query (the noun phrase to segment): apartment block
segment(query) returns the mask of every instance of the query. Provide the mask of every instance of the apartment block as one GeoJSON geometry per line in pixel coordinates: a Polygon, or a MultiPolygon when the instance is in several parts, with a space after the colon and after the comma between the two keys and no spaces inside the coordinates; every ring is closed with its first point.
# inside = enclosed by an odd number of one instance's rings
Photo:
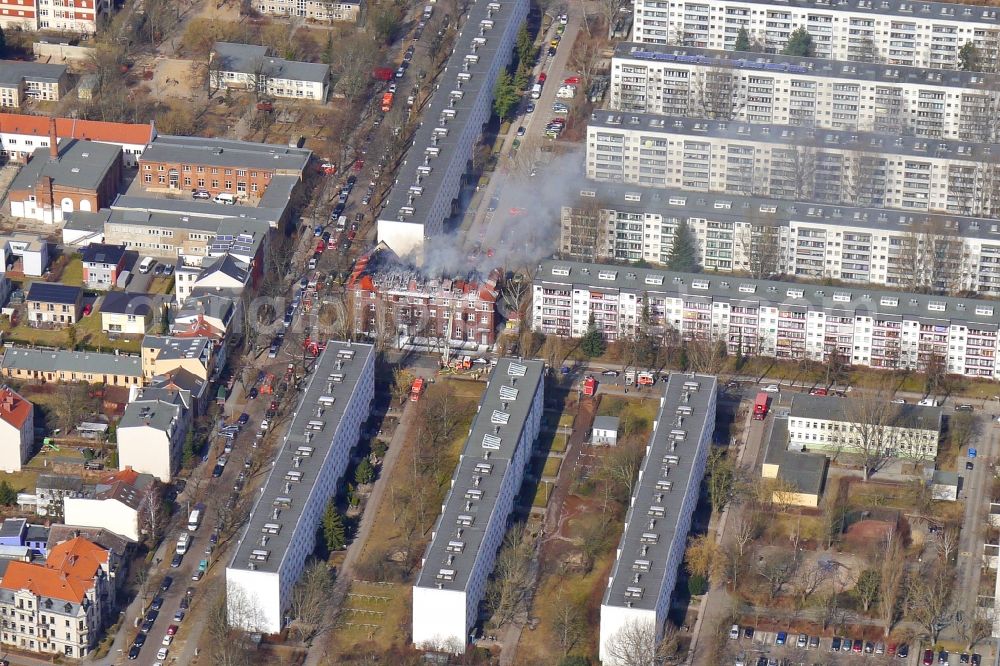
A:
{"type": "Polygon", "coordinates": [[[707,271],[767,277],[782,275],[808,280],[832,279],[847,282],[884,285],[905,290],[929,289],[947,293],[974,291],[990,295],[1000,294],[1000,225],[995,219],[785,200],[748,196],[593,183],[580,190],[577,201],[562,208],[559,252],[563,257],[589,261],[608,260],[667,264],[677,226],[685,222],[697,240],[699,264],[707,271]]]}
{"type": "Polygon", "coordinates": [[[992,216],[1000,211],[1000,203],[995,196],[1000,180],[992,166],[1000,159],[1000,145],[937,139],[930,140],[895,135],[650,115],[595,112],[588,127],[586,176],[595,180],[709,192],[722,192],[920,211],[944,211],[957,214],[992,216]]]}
{"type": "Polygon", "coordinates": [[[285,625],[294,587],[314,549],[317,529],[329,498],[336,493],[363,425],[367,421],[374,392],[374,348],[370,345],[329,341],[313,367],[311,378],[293,415],[290,426],[248,520],[246,529],[226,570],[226,582],[228,617],[231,624],[247,631],[278,633],[285,625]]]}
{"type": "Polygon", "coordinates": [[[8,473],[20,471],[23,465],[28,461],[34,445],[34,405],[19,394],[7,386],[0,386],[0,469],[8,473]]]}
{"type": "Polygon", "coordinates": [[[329,91],[330,75],[330,65],[287,60],[270,55],[268,47],[263,46],[224,42],[216,42],[213,46],[209,71],[212,85],[216,88],[233,88],[253,91],[277,98],[285,98],[325,102],[329,91]]]}
{"type": "Polygon", "coordinates": [[[544,366],[542,362],[500,358],[492,371],[450,486],[413,590],[413,643],[420,648],[464,653],[469,642],[469,631],[478,620],[480,603],[485,595],[487,580],[493,569],[497,552],[506,533],[507,523],[540,427],[544,394],[544,366]]]}
{"type": "Polygon", "coordinates": [[[608,649],[617,639],[619,632],[655,631],[657,642],[661,637],[677,579],[678,568],[683,559],[692,517],[698,500],[708,453],[714,433],[717,396],[717,378],[709,375],[672,373],[668,376],[654,428],[633,492],[616,558],[600,607],[600,658],[603,664],[616,665],[623,664],[618,655],[608,649]]]}
{"type": "Polygon", "coordinates": [[[799,284],[716,275],[678,273],[652,269],[548,260],[542,262],[533,282],[532,325],[537,332],[568,337],[583,337],[592,317],[607,341],[635,334],[644,325],[652,334],[726,343],[728,352],[829,363],[832,355],[852,365],[885,368],[925,369],[929,363],[942,363],[951,374],[1000,379],[1000,366],[997,362],[999,304],[989,301],[857,288],[799,284]]]}
{"type": "Polygon", "coordinates": [[[915,2],[911,0],[846,0],[839,2],[800,0],[635,0],[633,38],[637,42],[733,50],[739,30],[745,28],[751,40],[768,53],[780,53],[794,30],[804,27],[812,37],[817,57],[841,60],[875,60],[894,65],[958,69],[959,51],[968,41],[988,52],[996,43],[999,16],[996,8],[941,2],[915,2]]]}
{"type": "Polygon", "coordinates": [[[994,118],[1000,102],[1000,77],[972,72],[810,58],[630,43],[617,44],[611,70],[610,108],[622,111],[708,118],[839,130],[876,132],[983,142],[997,141],[994,118]]]}
{"type": "Polygon", "coordinates": [[[191,427],[193,418],[191,396],[185,391],[148,388],[142,390],[126,407],[117,427],[117,435],[120,470],[132,470],[157,477],[162,483],[169,483],[179,467],[184,439],[191,427]]]}
{"type": "Polygon", "coordinates": [[[260,13],[276,16],[304,18],[308,21],[327,23],[338,21],[351,22],[357,22],[361,12],[361,0],[258,0],[255,4],[256,8],[260,13]]]}
{"type": "MultiPolygon", "coordinates": [[[[788,420],[788,450],[808,450],[851,453],[860,449],[865,441],[872,442],[872,411],[856,407],[853,402],[862,399],[796,394],[793,398],[788,420]]],[[[912,460],[934,460],[937,454],[942,425],[942,407],[907,404],[892,404],[878,423],[883,446],[892,456],[912,460]]]]}
{"type": "Polygon", "coordinates": [[[0,60],[0,107],[21,107],[27,100],[48,101],[59,101],[70,87],[68,68],[64,65],[8,60],[0,60]]]}
{"type": "Polygon", "coordinates": [[[528,0],[495,0],[472,3],[445,69],[423,111],[424,120],[415,131],[411,145],[397,172],[396,180],[378,220],[378,240],[384,242],[401,256],[421,251],[426,240],[445,232],[445,223],[453,214],[462,179],[483,127],[491,117],[494,86],[500,71],[507,66],[519,29],[528,12],[528,0]]]}

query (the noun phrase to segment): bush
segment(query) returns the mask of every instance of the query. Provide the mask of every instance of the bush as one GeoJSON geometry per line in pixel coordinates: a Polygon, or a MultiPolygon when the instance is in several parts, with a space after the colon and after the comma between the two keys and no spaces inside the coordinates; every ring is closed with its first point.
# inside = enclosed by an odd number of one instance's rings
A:
{"type": "Polygon", "coordinates": [[[688,590],[690,595],[697,596],[705,594],[708,589],[708,584],[705,578],[700,575],[692,575],[688,580],[688,590]]]}

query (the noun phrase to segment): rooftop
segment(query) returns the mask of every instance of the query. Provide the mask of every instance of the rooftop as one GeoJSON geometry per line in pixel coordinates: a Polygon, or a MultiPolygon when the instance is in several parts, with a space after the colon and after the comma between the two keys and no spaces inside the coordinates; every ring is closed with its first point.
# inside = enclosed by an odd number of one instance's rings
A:
{"type": "MultiPolygon", "coordinates": [[[[469,134],[478,135],[480,127],[467,128],[470,122],[478,124],[486,120],[480,116],[472,117],[474,102],[479,96],[496,59],[508,55],[498,53],[501,35],[505,33],[514,17],[522,15],[514,9],[525,0],[496,0],[492,2],[474,2],[469,7],[469,13],[456,40],[453,51],[433,93],[423,109],[423,121],[414,134],[413,141],[397,173],[396,185],[391,190],[379,219],[426,225],[431,213],[451,202],[438,202],[445,177],[455,178],[455,171],[447,165],[461,159],[460,174],[468,157],[465,149],[469,134]]],[[[428,230],[436,234],[440,230],[428,230]]]]}
{"type": "Polygon", "coordinates": [[[927,86],[980,89],[985,91],[994,90],[1000,83],[999,76],[974,72],[848,61],[731,51],[719,51],[711,49],[628,42],[616,44],[614,58],[682,65],[696,65],[715,68],[760,72],[764,75],[786,73],[812,77],[892,83],[903,83],[927,86]]]}
{"type": "MultiPolygon", "coordinates": [[[[165,135],[159,135],[147,147],[140,158],[140,162],[201,165],[274,171],[302,174],[311,157],[311,150],[291,148],[286,145],[266,144],[217,138],[192,137],[165,135]]],[[[227,214],[235,214],[231,206],[227,214]]]]}
{"type": "MultiPolygon", "coordinates": [[[[19,429],[23,426],[25,422],[32,414],[33,404],[24,398],[12,389],[6,386],[0,388],[0,419],[19,429]]],[[[29,435],[33,438],[33,434],[29,435]]]]}
{"type": "Polygon", "coordinates": [[[30,284],[26,298],[27,301],[36,301],[46,303],[54,303],[59,304],[74,305],[78,302],[82,295],[82,288],[78,286],[73,286],[41,281],[37,281],[30,284]]]}
{"type": "Polygon", "coordinates": [[[72,139],[60,139],[58,147],[58,158],[52,159],[50,155],[50,149],[46,147],[36,149],[28,163],[21,168],[10,186],[12,190],[28,190],[35,187],[41,177],[50,177],[55,185],[93,191],[99,187],[107,173],[120,158],[122,149],[118,145],[72,139]]]}
{"type": "MultiPolygon", "coordinates": [[[[789,416],[793,417],[844,422],[850,422],[853,418],[850,406],[852,402],[863,400],[863,398],[828,396],[816,396],[805,394],[794,394],[789,416]]],[[[943,411],[941,407],[912,404],[907,403],[892,405],[890,425],[897,427],[940,431],[943,411]]]]}
{"type": "Polygon", "coordinates": [[[910,156],[917,158],[983,162],[1000,161],[1000,144],[987,144],[945,139],[934,139],[865,132],[801,127],[773,124],[764,124],[639,113],[610,111],[595,111],[591,116],[587,130],[595,132],[610,131],[647,132],[666,135],[679,146],[684,141],[696,141],[711,138],[742,142],[755,142],[821,149],[910,156]]]}
{"type": "Polygon", "coordinates": [[[1000,313],[1000,304],[991,301],[847,287],[793,283],[728,276],[671,272],[666,270],[557,260],[543,260],[534,278],[535,285],[585,286],[593,290],[628,291],[682,297],[693,302],[728,302],[748,307],[759,306],[777,307],[786,310],[820,310],[897,321],[907,317],[932,325],[947,326],[952,323],[963,322],[980,330],[998,330],[996,313],[1000,313]]]}
{"type": "MultiPolygon", "coordinates": [[[[467,587],[489,526],[494,520],[505,520],[506,516],[497,517],[496,508],[499,493],[520,444],[538,392],[543,389],[544,362],[538,361],[525,361],[503,357],[499,359],[490,376],[453,477],[450,489],[424,558],[423,565],[415,585],[420,587],[464,591],[467,587]]],[[[540,418],[540,409],[532,417],[540,418]]],[[[533,446],[533,439],[524,445],[533,446]]]]}
{"type": "Polygon", "coordinates": [[[212,344],[210,340],[199,338],[180,338],[168,336],[145,335],[142,344],[143,350],[156,350],[155,359],[160,360],[205,359],[210,353],[212,344]]]}
{"type": "Polygon", "coordinates": [[[813,452],[788,450],[788,416],[777,416],[772,420],[770,434],[767,441],[764,464],[778,467],[778,479],[787,483],[796,492],[818,496],[822,494],[825,482],[828,459],[825,455],[813,452]]]}
{"type": "Polygon", "coordinates": [[[269,78],[304,81],[319,83],[326,81],[329,75],[329,65],[286,60],[282,58],[269,56],[267,47],[240,43],[216,42],[212,49],[221,61],[220,67],[221,71],[230,71],[255,75],[259,72],[269,78]]]}
{"type": "MultiPolygon", "coordinates": [[[[67,66],[34,62],[7,60],[0,60],[0,87],[9,87],[21,85],[22,80],[40,81],[51,83],[55,83],[67,73],[67,66]]],[[[48,121],[46,118],[46,126],[48,121]]]]}
{"type": "Polygon", "coordinates": [[[314,492],[316,481],[315,471],[323,468],[332,451],[342,419],[371,356],[374,352],[371,345],[329,341],[326,348],[317,359],[312,374],[292,417],[291,423],[249,519],[245,531],[228,568],[276,573],[282,563],[310,495],[314,492]]]}
{"type": "Polygon", "coordinates": [[[674,373],[669,375],[657,418],[626,517],[625,529],[618,546],[618,555],[601,604],[651,610],[656,608],[661,594],[673,592],[662,588],[668,575],[668,556],[675,540],[686,544],[688,533],[675,530],[684,498],[691,483],[701,484],[701,476],[695,477],[695,462],[702,454],[699,448],[710,446],[715,424],[715,401],[717,380],[715,376],[674,373]],[[707,429],[709,436],[702,441],[707,429]]]}
{"type": "Polygon", "coordinates": [[[592,430],[601,430],[618,432],[620,421],[619,417],[609,416],[596,416],[593,421],[592,430]]]}
{"type": "Polygon", "coordinates": [[[82,490],[83,482],[81,477],[57,474],[39,474],[36,481],[36,489],[46,489],[57,490],[78,491],[82,490]]]}
{"type": "Polygon", "coordinates": [[[731,4],[737,5],[790,8],[797,8],[815,12],[847,12],[867,15],[896,17],[901,21],[918,19],[940,22],[984,23],[994,28],[998,18],[998,9],[987,6],[975,6],[946,2],[932,2],[905,0],[730,0],[731,4]]]}
{"type": "MultiPolygon", "coordinates": [[[[56,118],[56,133],[58,137],[85,140],[108,143],[127,144],[143,146],[151,141],[155,133],[152,124],[138,124],[83,120],[72,118],[56,118]]],[[[0,134],[16,134],[49,138],[50,118],[46,116],[4,113],[0,113],[0,134]]]]}
{"type": "Polygon", "coordinates": [[[85,263],[117,265],[126,254],[126,248],[122,245],[113,245],[101,243],[92,243],[81,249],[82,261],[85,263]]]}
{"type": "Polygon", "coordinates": [[[78,352],[63,350],[49,350],[8,347],[0,364],[0,369],[14,369],[50,373],[64,372],[71,373],[101,375],[119,375],[131,377],[142,377],[141,357],[137,356],[88,352],[78,352]]]}
{"type": "Polygon", "coordinates": [[[939,233],[990,240],[1000,245],[1000,224],[996,219],[972,217],[936,212],[909,211],[896,209],[856,207],[801,200],[793,201],[756,196],[744,196],[726,193],[694,192],[676,188],[652,188],[592,181],[587,181],[580,191],[581,202],[591,198],[603,208],[639,214],[657,214],[672,217],[729,222],[751,222],[757,225],[786,226],[790,221],[814,224],[834,224],[873,230],[892,229],[903,232],[929,226],[939,233]]]}
{"type": "Polygon", "coordinates": [[[164,298],[160,295],[130,292],[119,292],[113,291],[105,294],[100,305],[100,312],[105,313],[144,316],[151,314],[155,306],[159,307],[158,303],[164,298]]]}
{"type": "Polygon", "coordinates": [[[56,545],[77,537],[83,537],[104,549],[109,551],[120,557],[125,555],[131,542],[124,538],[104,528],[55,524],[50,527],[47,548],[51,551],[56,545]]]}
{"type": "Polygon", "coordinates": [[[129,403],[126,407],[118,425],[119,430],[126,428],[148,427],[168,434],[172,433],[176,425],[180,420],[185,406],[181,403],[172,403],[161,400],[140,399],[129,403]]]}

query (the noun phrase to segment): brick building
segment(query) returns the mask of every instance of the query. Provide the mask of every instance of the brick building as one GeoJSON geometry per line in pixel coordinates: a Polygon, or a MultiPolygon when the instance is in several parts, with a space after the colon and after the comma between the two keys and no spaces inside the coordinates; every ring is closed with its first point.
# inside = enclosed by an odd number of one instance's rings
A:
{"type": "Polygon", "coordinates": [[[213,138],[172,136],[160,135],[146,148],[139,161],[142,186],[145,190],[167,192],[205,190],[213,196],[223,193],[231,194],[238,199],[260,199],[275,176],[293,176],[300,179],[310,159],[311,151],[282,145],[264,144],[213,138]]]}
{"type": "Polygon", "coordinates": [[[371,339],[381,339],[396,347],[438,348],[446,343],[456,349],[481,350],[495,343],[498,320],[496,305],[502,273],[496,268],[484,279],[474,275],[459,277],[430,277],[404,265],[388,247],[382,244],[358,259],[347,284],[354,334],[363,335],[371,339]]]}
{"type": "Polygon", "coordinates": [[[116,145],[72,139],[57,142],[55,123],[54,119],[50,122],[49,147],[36,149],[31,159],[14,178],[9,191],[11,217],[32,219],[50,224],[63,222],[65,213],[77,211],[95,211],[110,204],[119,191],[123,173],[122,149],[116,145]]]}

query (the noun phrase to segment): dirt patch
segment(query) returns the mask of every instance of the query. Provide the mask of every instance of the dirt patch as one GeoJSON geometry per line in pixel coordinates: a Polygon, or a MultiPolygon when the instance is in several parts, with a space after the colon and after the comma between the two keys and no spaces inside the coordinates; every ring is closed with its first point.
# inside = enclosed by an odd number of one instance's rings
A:
{"type": "Polygon", "coordinates": [[[194,61],[185,59],[175,59],[163,58],[156,61],[151,82],[151,95],[159,101],[167,103],[171,101],[204,101],[206,93],[203,72],[204,68],[199,69],[194,61]]]}
{"type": "Polygon", "coordinates": [[[849,542],[853,542],[857,544],[877,542],[885,538],[885,536],[893,531],[896,526],[892,523],[887,521],[871,520],[863,520],[853,524],[847,531],[844,538],[849,542]]]}

